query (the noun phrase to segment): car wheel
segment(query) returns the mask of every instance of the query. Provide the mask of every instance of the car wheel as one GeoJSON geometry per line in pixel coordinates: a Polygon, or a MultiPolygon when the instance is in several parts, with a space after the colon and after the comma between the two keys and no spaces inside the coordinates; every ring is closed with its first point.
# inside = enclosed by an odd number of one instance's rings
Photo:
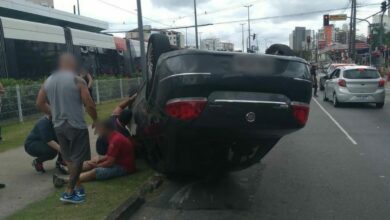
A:
{"type": "Polygon", "coordinates": [[[295,52],[288,46],[283,44],[273,44],[266,50],[266,54],[278,55],[287,56],[296,56],[295,52]]]}
{"type": "Polygon", "coordinates": [[[380,109],[384,107],[384,103],[376,103],[376,108],[380,109]]]}
{"type": "Polygon", "coordinates": [[[335,107],[339,107],[340,105],[339,101],[337,100],[337,96],[334,92],[333,97],[333,106],[335,107]]]}
{"type": "Polygon", "coordinates": [[[324,91],[325,89],[325,88],[320,82],[320,91],[324,91]]]}
{"type": "MultiPolygon", "coordinates": [[[[152,34],[149,39],[148,44],[148,48],[146,56],[147,72],[149,82],[152,82],[154,77],[158,61],[161,55],[172,50],[168,37],[164,35],[160,34],[152,34]]],[[[148,90],[150,89],[149,87],[148,90]]]]}

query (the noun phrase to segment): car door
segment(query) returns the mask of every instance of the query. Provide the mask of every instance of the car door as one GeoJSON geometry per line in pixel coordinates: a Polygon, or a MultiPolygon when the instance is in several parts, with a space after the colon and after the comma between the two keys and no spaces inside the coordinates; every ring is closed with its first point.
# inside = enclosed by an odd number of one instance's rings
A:
{"type": "Polygon", "coordinates": [[[329,95],[333,93],[333,84],[332,82],[333,78],[335,75],[337,71],[338,70],[334,70],[330,75],[329,73],[329,76],[325,83],[325,89],[326,97],[330,97],[329,95]]]}
{"type": "Polygon", "coordinates": [[[329,97],[332,97],[334,92],[335,91],[337,86],[338,86],[338,82],[340,75],[341,70],[340,69],[336,69],[332,75],[331,77],[330,84],[330,90],[329,97]]]}

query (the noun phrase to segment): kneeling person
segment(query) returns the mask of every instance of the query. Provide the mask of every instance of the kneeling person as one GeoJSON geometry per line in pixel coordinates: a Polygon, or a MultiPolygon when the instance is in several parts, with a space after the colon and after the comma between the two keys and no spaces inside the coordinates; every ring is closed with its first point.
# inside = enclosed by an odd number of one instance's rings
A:
{"type": "MultiPolygon", "coordinates": [[[[122,176],[136,172],[134,152],[134,144],[126,137],[120,133],[114,130],[115,129],[112,124],[110,120],[107,120],[98,130],[99,135],[107,138],[109,146],[106,155],[101,158],[96,158],[90,161],[85,161],[83,167],[83,171],[80,176],[80,181],[84,182],[96,180],[103,180],[110,179],[122,176]]],[[[53,175],[53,182],[56,187],[61,187],[69,181],[69,177],[63,178],[53,175]]]]}
{"type": "Polygon", "coordinates": [[[36,171],[44,174],[45,170],[42,164],[46,161],[54,159],[58,155],[56,163],[56,167],[61,173],[65,174],[68,172],[64,169],[65,164],[62,159],[60,152],[60,145],[58,144],[53,125],[49,117],[46,116],[39,119],[34,126],[32,130],[26,139],[24,147],[26,152],[30,155],[37,158],[34,159],[32,164],[36,171]]]}

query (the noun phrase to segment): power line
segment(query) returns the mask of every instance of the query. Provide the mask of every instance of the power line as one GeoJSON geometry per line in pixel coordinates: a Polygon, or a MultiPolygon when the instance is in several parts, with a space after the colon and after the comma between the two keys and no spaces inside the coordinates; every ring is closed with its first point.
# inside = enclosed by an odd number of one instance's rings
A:
{"type": "MultiPolygon", "coordinates": [[[[96,0],[102,3],[117,9],[134,15],[137,16],[137,13],[127,9],[123,8],[111,3],[101,0],[96,0]]],[[[153,22],[156,23],[160,24],[164,26],[169,27],[170,25],[165,24],[159,21],[155,20],[151,18],[145,17],[147,16],[141,16],[145,19],[153,22]]]]}
{"type": "MultiPolygon", "coordinates": [[[[332,9],[318,10],[313,11],[297,13],[287,14],[285,15],[271,16],[256,18],[251,18],[250,21],[256,23],[256,21],[260,21],[274,19],[284,18],[301,16],[314,14],[318,14],[323,13],[337,11],[344,10],[347,8],[336,8],[332,9]]],[[[239,20],[225,21],[212,23],[212,25],[222,25],[227,24],[238,23],[247,22],[247,19],[241,19],[239,20]]],[[[373,5],[377,5],[377,3],[372,3],[374,4],[358,5],[356,6],[359,8],[373,5]]],[[[170,27],[173,28],[177,28],[175,27],[170,27]]]]}
{"type": "MultiPolygon", "coordinates": [[[[251,4],[256,4],[260,2],[265,0],[255,0],[257,1],[253,1],[246,3],[242,3],[238,4],[228,7],[212,11],[205,11],[201,13],[198,13],[197,16],[206,16],[212,14],[214,14],[226,11],[238,9],[240,8],[240,6],[251,4]]],[[[171,18],[163,19],[164,20],[171,20],[175,21],[183,19],[188,17],[192,17],[194,15],[182,15],[184,16],[180,16],[171,18]]],[[[198,11],[200,11],[199,9],[198,11]]]]}

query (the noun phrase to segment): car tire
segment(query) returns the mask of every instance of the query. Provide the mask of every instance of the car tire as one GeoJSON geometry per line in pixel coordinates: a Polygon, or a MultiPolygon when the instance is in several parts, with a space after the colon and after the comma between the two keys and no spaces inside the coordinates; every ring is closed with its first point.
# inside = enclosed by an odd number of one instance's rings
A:
{"type": "Polygon", "coordinates": [[[340,105],[339,101],[337,100],[337,96],[334,92],[332,102],[333,102],[333,106],[335,107],[339,107],[340,105]]]}
{"type": "MultiPolygon", "coordinates": [[[[148,48],[146,56],[146,63],[148,79],[149,82],[153,82],[158,61],[161,55],[172,50],[169,39],[167,36],[160,34],[152,34],[149,39],[148,44],[148,48]]],[[[148,87],[148,93],[149,91],[150,87],[149,89],[148,87]]],[[[150,86],[150,83],[147,84],[150,86]]]]}
{"type": "Polygon", "coordinates": [[[320,82],[320,91],[324,91],[325,89],[325,88],[320,82]]]}
{"type": "Polygon", "coordinates": [[[382,109],[384,107],[384,103],[376,103],[376,108],[378,109],[382,109]]]}
{"type": "Polygon", "coordinates": [[[296,56],[295,52],[288,46],[283,44],[273,44],[266,50],[266,54],[274,55],[291,56],[296,56]]]}

